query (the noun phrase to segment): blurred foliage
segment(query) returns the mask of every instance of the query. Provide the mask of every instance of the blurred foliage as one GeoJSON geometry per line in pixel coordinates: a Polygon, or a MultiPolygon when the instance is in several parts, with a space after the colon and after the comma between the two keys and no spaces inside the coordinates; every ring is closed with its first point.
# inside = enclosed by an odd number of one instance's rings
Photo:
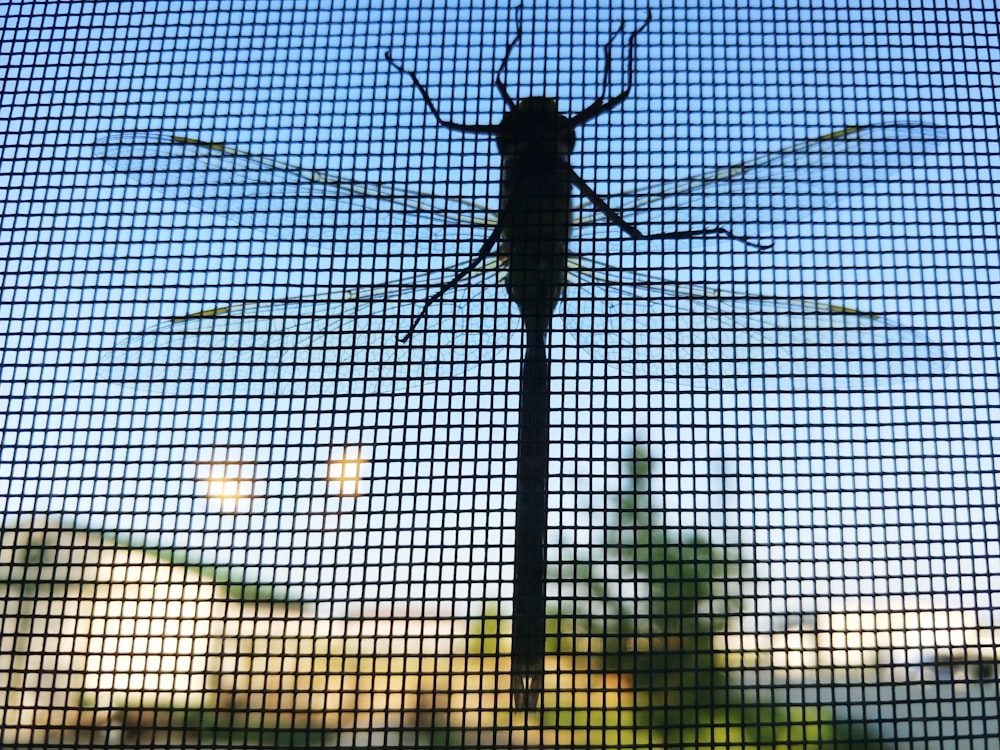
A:
{"type": "MultiPolygon", "coordinates": [[[[561,608],[550,617],[546,684],[542,711],[510,711],[507,693],[509,626],[498,603],[487,603],[448,647],[437,635],[432,643],[421,636],[348,639],[284,629],[304,614],[299,603],[282,601],[282,591],[242,583],[230,571],[198,568],[207,581],[220,582],[226,601],[244,595],[243,623],[255,623],[252,636],[233,636],[206,644],[254,656],[256,667],[223,691],[180,692],[150,706],[138,691],[110,709],[83,701],[74,709],[94,738],[117,731],[124,741],[145,746],[238,747],[307,747],[369,743],[378,735],[439,747],[522,746],[669,748],[681,750],[878,750],[883,746],[860,726],[843,722],[829,706],[780,705],[763,688],[754,693],[739,688],[741,654],[726,653],[727,629],[743,608],[747,581],[757,583],[756,572],[736,547],[713,544],[707,536],[670,529],[664,512],[665,498],[651,489],[654,467],[645,450],[636,446],[625,468],[621,491],[596,498],[587,530],[572,528],[579,537],[565,539],[562,549],[574,552],[549,578],[561,608]],[[256,627],[273,618],[275,631],[256,627]]],[[[159,570],[164,558],[153,549],[143,562],[159,570]]],[[[171,554],[169,566],[188,565],[188,559],[171,554]]],[[[124,539],[108,542],[128,550],[124,539]]]]}
{"type": "MultiPolygon", "coordinates": [[[[583,640],[598,668],[631,686],[632,694],[627,718],[632,724],[629,746],[684,748],[731,748],[769,750],[875,750],[883,746],[860,726],[836,720],[832,708],[768,704],[740,689],[719,637],[743,604],[742,585],[754,575],[737,548],[714,545],[702,536],[671,531],[653,500],[649,481],[653,468],[646,451],[637,445],[628,463],[623,491],[610,498],[602,544],[588,546],[590,558],[562,566],[560,581],[572,580],[575,591],[569,611],[561,611],[553,630],[563,635],[552,645],[562,653],[579,649],[583,640]],[[589,637],[581,640],[581,627],[589,637]]],[[[601,720],[591,710],[587,717],[575,717],[605,727],[615,722],[621,727],[627,713],[617,708],[601,720]]],[[[567,723],[566,717],[547,716],[542,723],[567,723]]]]}

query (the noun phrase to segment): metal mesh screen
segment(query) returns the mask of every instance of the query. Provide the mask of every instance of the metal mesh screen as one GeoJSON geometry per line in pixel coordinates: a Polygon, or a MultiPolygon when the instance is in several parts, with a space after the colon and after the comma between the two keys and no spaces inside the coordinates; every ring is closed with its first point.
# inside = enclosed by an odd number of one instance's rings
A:
{"type": "Polygon", "coordinates": [[[289,747],[293,746],[997,749],[1000,732],[997,661],[1000,555],[996,460],[1000,430],[995,327],[998,31],[995,10],[969,7],[684,2],[656,6],[537,3],[519,9],[449,1],[341,8],[322,3],[11,3],[3,19],[2,362],[0,744],[7,746],[289,747]],[[513,102],[548,96],[578,124],[570,167],[539,159],[525,167],[530,200],[507,203],[494,138],[442,127],[427,100],[447,123],[497,126],[510,110],[494,81],[499,76],[513,102]],[[543,352],[552,377],[545,409],[517,409],[539,383],[521,374],[531,327],[510,297],[554,261],[565,278],[543,352]],[[543,236],[560,222],[538,185],[572,186],[578,204],[567,258],[492,237],[529,214],[543,236]],[[518,653],[511,625],[530,585],[544,585],[544,653],[518,653]],[[510,694],[523,656],[541,661],[535,704],[510,694]],[[544,581],[514,563],[529,536],[543,539],[544,581]],[[541,516],[525,517],[526,484],[545,498],[541,516]],[[549,414],[541,441],[518,444],[539,414],[549,414]],[[587,107],[623,94],[616,106],[589,118],[587,107]]]}

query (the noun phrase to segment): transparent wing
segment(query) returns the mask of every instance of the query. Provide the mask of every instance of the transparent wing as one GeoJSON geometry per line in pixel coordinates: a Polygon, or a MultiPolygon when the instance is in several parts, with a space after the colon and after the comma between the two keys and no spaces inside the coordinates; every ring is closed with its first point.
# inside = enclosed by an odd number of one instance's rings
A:
{"type": "Polygon", "coordinates": [[[122,132],[95,146],[93,156],[106,164],[110,173],[129,182],[153,189],[169,200],[197,201],[200,212],[221,217],[226,224],[261,230],[285,240],[324,243],[332,239],[352,240],[419,232],[423,234],[446,227],[472,229],[495,224],[493,215],[484,206],[464,198],[450,198],[412,190],[400,185],[359,180],[325,170],[308,169],[268,157],[252,155],[227,146],[154,131],[122,132]]]}
{"type": "Polygon", "coordinates": [[[436,379],[451,379],[487,356],[506,359],[510,328],[517,325],[495,270],[478,272],[435,305],[418,324],[428,298],[454,275],[449,271],[412,277],[390,285],[341,290],[326,295],[218,308],[166,321],[149,330],[123,340],[103,366],[108,380],[144,391],[182,395],[372,395],[399,392],[436,379]]]}
{"type": "MultiPolygon", "coordinates": [[[[456,284],[415,328],[413,322],[425,309],[425,301],[453,277],[455,270],[402,279],[396,283],[285,301],[238,305],[171,320],[125,342],[109,360],[112,380],[172,393],[387,393],[437,378],[453,378],[481,362],[517,359],[519,348],[511,349],[511,334],[521,327],[503,289],[503,263],[495,254],[484,269],[456,284]]],[[[921,375],[937,370],[939,357],[917,334],[878,316],[802,299],[778,299],[713,289],[576,261],[551,338],[554,356],[578,363],[631,363],[624,369],[684,385],[730,377],[860,377],[921,375]]],[[[413,232],[425,243],[432,227],[472,227],[480,238],[496,217],[473,201],[429,195],[386,183],[371,183],[251,155],[221,145],[160,133],[128,133],[97,147],[97,156],[110,162],[115,172],[179,200],[199,200],[201,210],[222,214],[227,223],[263,228],[284,238],[309,241],[372,236],[366,217],[396,213],[379,232],[413,232]]],[[[917,160],[917,154],[947,136],[941,128],[906,123],[846,129],[738,165],[677,183],[651,182],[625,195],[627,218],[672,218],[680,206],[701,204],[786,217],[838,201],[839,185],[856,185],[868,169],[884,177],[917,160]]]]}
{"type": "Polygon", "coordinates": [[[859,389],[885,385],[884,379],[921,377],[945,370],[944,354],[918,332],[883,316],[803,298],[784,298],[748,294],[743,291],[675,283],[649,276],[608,269],[577,269],[555,323],[556,342],[560,333],[573,342],[568,358],[597,363],[627,363],[621,369],[638,376],[648,376],[680,390],[732,387],[726,380],[793,378],[796,388],[808,388],[807,382],[824,376],[837,379],[823,390],[859,389]]]}
{"type": "MultiPolygon", "coordinates": [[[[238,395],[285,394],[368,395],[400,391],[437,379],[449,381],[474,371],[481,362],[518,362],[520,322],[505,292],[503,266],[494,263],[460,281],[418,321],[428,298],[453,276],[451,271],[412,277],[396,284],[341,292],[334,297],[317,297],[219,308],[172,320],[123,342],[108,363],[110,380],[165,393],[238,395]]],[[[614,368],[686,389],[712,387],[729,378],[839,377],[838,387],[852,387],[849,380],[923,375],[936,371],[941,358],[913,332],[878,316],[806,300],[744,295],[617,270],[587,266],[576,259],[550,340],[553,358],[579,370],[614,368]]]]}
{"type": "MultiPolygon", "coordinates": [[[[949,129],[923,123],[900,122],[846,128],[741,162],[680,180],[657,180],[644,183],[608,201],[625,219],[650,232],[673,228],[722,225],[739,236],[777,238],[799,236],[872,237],[872,226],[885,218],[871,215],[875,203],[902,192],[904,184],[922,191],[919,178],[898,179],[905,171],[928,164],[928,156],[945,153],[952,138],[949,129]],[[822,209],[852,204],[869,212],[845,219],[846,213],[824,216],[822,209]]],[[[606,219],[585,205],[582,223],[590,225],[607,224],[606,219]]]]}
{"type": "MultiPolygon", "coordinates": [[[[881,218],[871,218],[871,202],[877,195],[881,200],[915,181],[898,179],[903,171],[925,164],[929,156],[944,152],[952,139],[948,128],[917,122],[898,122],[845,128],[777,151],[680,180],[652,180],[608,200],[624,219],[649,232],[722,225],[738,236],[775,238],[798,236],[807,228],[809,236],[868,237],[881,218]],[[867,200],[867,213],[853,223],[840,214],[825,218],[821,209],[867,200]]],[[[475,201],[411,190],[404,185],[358,180],[326,170],[307,169],[274,158],[257,156],[220,144],[155,131],[121,133],[94,147],[94,156],[107,163],[112,173],[155,189],[170,199],[200,201],[202,210],[222,217],[230,225],[264,229],[268,234],[292,241],[326,242],[330,240],[384,237],[448,227],[468,230],[496,225],[496,214],[475,201]],[[364,217],[388,217],[373,224],[364,217]]],[[[583,227],[607,226],[606,218],[584,200],[578,222],[583,227]]]]}

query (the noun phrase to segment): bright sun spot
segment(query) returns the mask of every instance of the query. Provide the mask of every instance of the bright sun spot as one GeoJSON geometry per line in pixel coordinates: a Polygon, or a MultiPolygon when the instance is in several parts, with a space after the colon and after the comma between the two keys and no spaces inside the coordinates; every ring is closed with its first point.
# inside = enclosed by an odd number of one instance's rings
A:
{"type": "Polygon", "coordinates": [[[254,497],[254,486],[256,481],[253,464],[242,462],[222,462],[209,464],[205,467],[203,480],[205,488],[205,496],[225,512],[235,514],[247,512],[250,508],[254,497]]]}
{"type": "Polygon", "coordinates": [[[332,491],[337,494],[345,496],[359,495],[363,478],[363,469],[367,462],[361,455],[360,450],[356,445],[343,448],[339,455],[331,457],[327,464],[327,480],[332,491]]]}

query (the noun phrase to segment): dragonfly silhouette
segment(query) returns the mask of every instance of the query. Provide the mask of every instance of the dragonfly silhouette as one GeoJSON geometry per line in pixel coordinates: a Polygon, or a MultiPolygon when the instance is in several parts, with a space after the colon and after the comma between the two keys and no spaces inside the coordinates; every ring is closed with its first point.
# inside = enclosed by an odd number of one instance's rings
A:
{"type": "MultiPolygon", "coordinates": [[[[828,205],[832,196],[815,190],[816,179],[841,179],[848,169],[874,168],[883,179],[945,136],[939,128],[914,122],[846,128],[740,164],[679,182],[653,181],[622,195],[614,210],[569,166],[576,128],[620,106],[628,98],[634,79],[637,38],[650,18],[628,36],[626,82],[620,93],[610,97],[613,45],[624,25],[605,44],[602,95],[575,116],[562,116],[554,100],[533,96],[515,103],[502,79],[523,32],[519,10],[516,32],[508,44],[494,82],[508,110],[499,124],[461,124],[444,119],[416,75],[385,59],[413,82],[437,123],[449,130],[494,138],[503,161],[499,211],[492,214],[474,201],[437,196],[386,183],[371,183],[246,153],[227,146],[164,133],[125,133],[97,146],[97,157],[178,199],[211,199],[213,207],[239,224],[244,200],[300,201],[314,211],[317,198],[329,212],[360,207],[407,217],[431,216],[447,224],[479,227],[490,231],[473,260],[463,266],[402,278],[383,285],[341,289],[310,297],[232,305],[170,319],[124,343],[110,358],[116,380],[178,393],[239,393],[256,381],[266,391],[296,384],[338,394],[362,380],[376,393],[470,368],[470,360],[488,361],[507,335],[483,323],[513,301],[524,335],[519,391],[511,690],[516,707],[537,708],[544,676],[550,389],[549,344],[557,334],[639,374],[679,383],[734,377],[913,376],[935,370],[919,336],[875,314],[805,299],[741,294],[601,265],[570,252],[571,233],[580,225],[612,225],[633,240],[734,240],[755,247],[721,226],[643,234],[637,221],[725,195],[730,202],[780,195],[789,213],[828,205]],[[588,218],[577,215],[571,203],[574,188],[594,209],[588,218]]],[[[323,222],[306,221],[267,228],[292,240],[325,240],[323,222]]]]}

